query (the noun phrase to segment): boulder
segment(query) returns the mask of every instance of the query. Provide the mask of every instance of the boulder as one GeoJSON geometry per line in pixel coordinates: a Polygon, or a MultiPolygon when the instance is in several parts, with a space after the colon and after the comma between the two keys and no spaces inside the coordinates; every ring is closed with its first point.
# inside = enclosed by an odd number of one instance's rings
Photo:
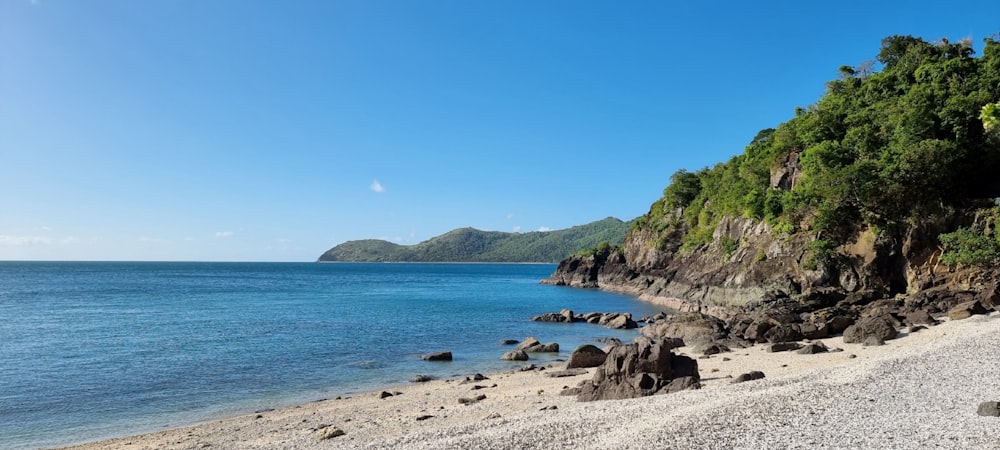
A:
{"type": "Polygon", "coordinates": [[[994,417],[1000,417],[1000,402],[994,401],[988,401],[980,404],[977,409],[977,414],[981,416],[994,417]]]}
{"type": "Polygon", "coordinates": [[[642,328],[641,333],[645,336],[655,339],[668,337],[681,338],[685,343],[690,344],[701,342],[710,342],[724,339],[727,335],[725,324],[720,318],[697,312],[681,313],[642,328]]]}
{"type": "Polygon", "coordinates": [[[802,345],[796,342],[781,342],[772,344],[767,348],[767,352],[777,352],[792,351],[801,349],[802,345]]]}
{"type": "Polygon", "coordinates": [[[845,343],[856,343],[865,342],[870,337],[875,337],[883,341],[892,339],[896,337],[898,333],[889,320],[882,317],[868,317],[859,321],[845,330],[843,336],[845,343]]]}
{"type": "Polygon", "coordinates": [[[526,337],[516,348],[516,350],[524,350],[530,347],[542,344],[534,337],[526,337]]]}
{"type": "Polygon", "coordinates": [[[585,344],[580,346],[572,352],[567,363],[567,369],[596,367],[602,365],[606,359],[607,355],[604,351],[593,345],[585,344]]]}
{"type": "Polygon", "coordinates": [[[983,307],[979,300],[973,300],[973,301],[962,303],[955,306],[955,307],[948,311],[948,316],[950,320],[959,320],[967,318],[973,315],[988,314],[989,310],[983,307]]]}
{"type": "Polygon", "coordinates": [[[559,343],[548,343],[546,344],[539,344],[528,347],[523,350],[527,352],[540,353],[544,353],[548,352],[555,353],[559,352],[559,343]]]}
{"type": "Polygon", "coordinates": [[[314,434],[315,439],[322,441],[345,435],[346,433],[342,430],[336,427],[329,426],[320,429],[314,434]]]}
{"type": "Polygon", "coordinates": [[[928,311],[924,310],[919,310],[911,312],[904,315],[903,319],[905,324],[912,326],[920,324],[925,324],[934,325],[938,324],[938,321],[932,317],[928,311]]]}
{"type": "Polygon", "coordinates": [[[767,342],[772,343],[792,342],[800,340],[803,338],[798,325],[794,324],[780,324],[782,325],[773,326],[764,333],[763,337],[767,342]]]}
{"type": "Polygon", "coordinates": [[[437,352],[425,354],[421,355],[421,359],[429,361],[452,361],[453,359],[452,353],[449,351],[445,351],[441,352],[437,352]]]}
{"type": "Polygon", "coordinates": [[[561,323],[570,323],[574,321],[574,318],[571,310],[564,310],[559,313],[545,313],[531,318],[532,321],[540,322],[561,323]],[[567,315],[566,313],[570,313],[567,315]]]}
{"type": "Polygon", "coordinates": [[[607,322],[605,326],[609,328],[616,329],[633,329],[638,327],[638,325],[632,318],[630,314],[621,314],[612,319],[607,322]]]}
{"type": "Polygon", "coordinates": [[[426,382],[433,380],[433,377],[432,377],[428,375],[419,374],[412,377],[410,381],[415,383],[419,383],[426,382]]]}
{"type": "Polygon", "coordinates": [[[806,345],[796,351],[797,354],[812,354],[825,353],[830,350],[821,342],[813,342],[806,345]]]}
{"type": "Polygon", "coordinates": [[[640,339],[633,343],[614,347],[608,355],[604,363],[596,369],[592,380],[582,383],[578,392],[578,399],[582,401],[633,398],[663,393],[673,392],[689,388],[700,387],[697,361],[687,357],[673,354],[668,347],[650,339],[640,339]]]}
{"type": "Polygon", "coordinates": [[[1000,311],[1000,283],[994,281],[983,290],[976,295],[976,298],[984,308],[991,308],[1000,311]]]}
{"type": "Polygon", "coordinates": [[[515,350],[506,352],[501,356],[500,360],[513,361],[527,361],[529,358],[528,354],[522,350],[515,350]]]}
{"type": "Polygon", "coordinates": [[[693,350],[694,353],[699,353],[706,356],[713,355],[725,352],[729,352],[731,351],[729,347],[725,345],[716,343],[703,343],[694,347],[693,350]]]}
{"type": "Polygon", "coordinates": [[[740,383],[765,378],[765,374],[760,371],[753,371],[746,373],[742,374],[733,379],[732,383],[740,383]]]}

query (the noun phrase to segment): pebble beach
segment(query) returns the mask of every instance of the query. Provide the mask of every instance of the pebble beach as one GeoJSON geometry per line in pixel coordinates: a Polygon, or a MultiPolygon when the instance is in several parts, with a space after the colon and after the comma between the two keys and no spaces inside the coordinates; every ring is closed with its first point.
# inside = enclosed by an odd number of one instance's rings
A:
{"type": "MultiPolygon", "coordinates": [[[[563,368],[558,362],[542,370],[485,374],[485,378],[469,377],[392,386],[351,396],[263,411],[184,427],[68,447],[75,449],[268,449],[279,448],[318,449],[399,449],[650,448],[961,448],[1000,449],[1000,418],[977,415],[977,406],[983,402],[1000,400],[1000,372],[995,364],[1000,352],[1000,313],[993,312],[905,334],[878,347],[844,343],[841,336],[821,340],[836,352],[816,354],[768,353],[762,344],[698,359],[703,388],[630,400],[580,402],[559,392],[591,377],[594,369],[583,375],[549,377],[563,368]],[[754,369],[765,374],[763,379],[734,384],[731,379],[754,369]]],[[[685,355],[687,346],[675,351],[685,355]]]]}

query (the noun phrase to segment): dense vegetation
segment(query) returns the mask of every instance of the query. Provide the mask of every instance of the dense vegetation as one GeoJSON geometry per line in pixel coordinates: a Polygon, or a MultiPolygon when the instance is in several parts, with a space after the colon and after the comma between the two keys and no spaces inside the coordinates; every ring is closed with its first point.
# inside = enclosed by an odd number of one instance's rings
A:
{"type": "MultiPolygon", "coordinates": [[[[794,117],[773,129],[761,130],[740,155],[718,165],[693,172],[681,170],[673,174],[662,198],[653,204],[648,214],[636,221],[636,228],[664,236],[681,232],[684,251],[712,241],[712,231],[724,216],[740,216],[767,221],[776,234],[808,232],[815,234],[816,255],[822,257],[864,229],[890,234],[924,218],[960,210],[994,207],[993,198],[1000,196],[1000,126],[1000,42],[987,37],[981,56],[976,58],[970,41],[953,42],[943,39],[933,44],[907,35],[884,38],[876,62],[840,67],[838,79],[828,82],[826,92],[815,105],[796,109],[794,117]]],[[[949,252],[948,264],[969,264],[998,259],[1000,246],[991,227],[975,227],[941,237],[949,252]]]]}
{"type": "Polygon", "coordinates": [[[380,261],[419,262],[557,262],[570,255],[603,244],[621,244],[631,224],[610,217],[599,221],[562,230],[513,233],[479,230],[472,228],[457,229],[415,245],[405,246],[381,240],[348,241],[329,250],[320,257],[318,261],[380,261]]]}

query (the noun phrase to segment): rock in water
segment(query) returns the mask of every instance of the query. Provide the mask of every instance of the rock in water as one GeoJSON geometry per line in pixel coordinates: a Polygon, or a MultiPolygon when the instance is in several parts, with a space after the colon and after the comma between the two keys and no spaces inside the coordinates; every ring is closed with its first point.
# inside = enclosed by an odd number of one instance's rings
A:
{"type": "Polygon", "coordinates": [[[604,363],[597,368],[591,381],[583,383],[579,388],[578,399],[584,401],[633,398],[700,387],[697,362],[689,357],[672,354],[670,347],[649,339],[639,338],[637,342],[612,348],[604,363]]]}
{"type": "Polygon", "coordinates": [[[528,336],[516,348],[516,350],[525,350],[530,347],[537,345],[541,345],[537,338],[528,336]]]}
{"type": "Polygon", "coordinates": [[[443,352],[437,352],[421,355],[421,359],[429,361],[452,361],[453,359],[452,353],[449,351],[445,351],[443,352]]]}
{"type": "Polygon", "coordinates": [[[1000,417],[1000,402],[994,401],[987,401],[989,402],[984,402],[979,405],[977,410],[977,414],[981,416],[985,416],[1000,417]]]}
{"type": "Polygon", "coordinates": [[[580,346],[571,353],[567,365],[567,369],[597,367],[604,363],[607,355],[604,351],[593,345],[585,344],[580,346]]]}
{"type": "Polygon", "coordinates": [[[506,352],[499,359],[509,361],[527,361],[529,358],[528,354],[522,350],[516,350],[512,351],[506,352]]]}

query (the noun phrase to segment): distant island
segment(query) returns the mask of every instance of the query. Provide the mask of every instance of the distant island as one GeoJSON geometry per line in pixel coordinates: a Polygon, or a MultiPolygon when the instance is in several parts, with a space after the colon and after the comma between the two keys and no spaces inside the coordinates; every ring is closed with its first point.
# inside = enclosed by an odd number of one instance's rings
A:
{"type": "Polygon", "coordinates": [[[621,245],[632,223],[609,217],[598,221],[561,230],[518,233],[479,230],[469,227],[456,229],[414,245],[401,245],[383,240],[373,239],[347,241],[328,250],[318,258],[319,262],[546,262],[555,263],[569,256],[595,248],[602,244],[621,245]]]}

